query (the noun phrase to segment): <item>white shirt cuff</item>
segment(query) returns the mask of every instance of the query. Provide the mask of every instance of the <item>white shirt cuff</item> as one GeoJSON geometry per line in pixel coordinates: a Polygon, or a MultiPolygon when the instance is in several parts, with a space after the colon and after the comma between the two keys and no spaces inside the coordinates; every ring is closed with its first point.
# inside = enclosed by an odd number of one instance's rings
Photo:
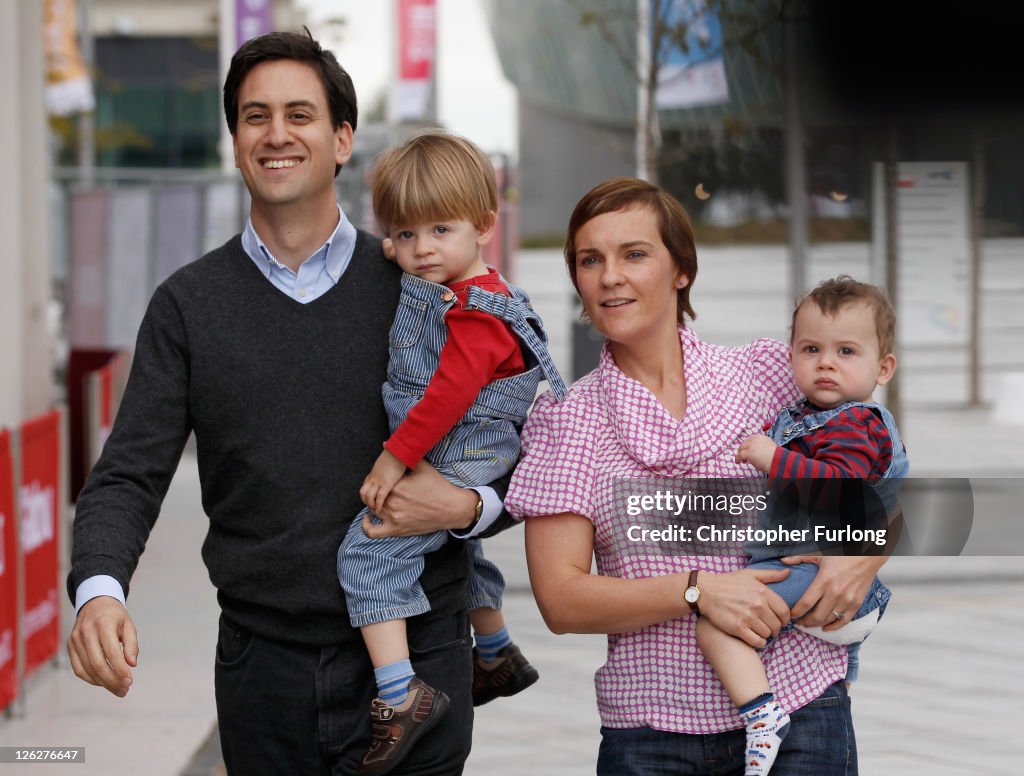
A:
{"type": "Polygon", "coordinates": [[[486,486],[472,487],[481,497],[483,501],[483,507],[480,519],[470,529],[463,531],[450,531],[449,533],[456,538],[465,539],[473,538],[485,532],[500,516],[503,510],[503,503],[493,488],[486,486]]]}
{"type": "Polygon", "coordinates": [[[76,618],[82,606],[93,598],[101,596],[111,596],[125,606],[125,596],[119,582],[111,576],[105,575],[96,575],[85,580],[77,587],[75,598],[75,612],[76,618]]]}

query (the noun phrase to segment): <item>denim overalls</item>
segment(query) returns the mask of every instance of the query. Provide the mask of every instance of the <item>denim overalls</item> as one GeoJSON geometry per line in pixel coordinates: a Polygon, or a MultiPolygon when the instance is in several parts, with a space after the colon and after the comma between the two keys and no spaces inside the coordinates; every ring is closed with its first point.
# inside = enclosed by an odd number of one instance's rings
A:
{"type": "MultiPolygon", "coordinates": [[[[521,342],[526,371],[490,382],[482,389],[465,415],[427,454],[426,459],[448,480],[460,486],[488,484],[513,469],[520,452],[519,434],[542,378],[546,379],[558,398],[565,396],[565,386],[548,352],[546,334],[524,291],[505,282],[510,295],[492,292],[470,285],[464,309],[483,311],[507,322],[521,342]]],[[[361,527],[366,508],[353,521],[338,555],[338,574],[346,594],[349,615],[354,627],[395,619],[405,618],[429,611],[429,603],[418,581],[423,569],[423,555],[442,546],[449,534],[445,531],[419,536],[368,539],[361,527]]],[[[402,422],[411,408],[421,399],[438,365],[448,334],[444,316],[459,300],[448,287],[405,273],[402,278],[401,297],[390,333],[388,380],[381,389],[392,433],[402,422]]],[[[496,566],[485,559],[478,540],[469,543],[474,570],[469,581],[469,608],[500,608],[505,581],[496,566]]]]}
{"type": "MultiPolygon", "coordinates": [[[[884,407],[874,402],[848,402],[833,408],[798,417],[803,403],[782,410],[767,435],[781,447],[819,430],[843,412],[856,407],[866,407],[875,413],[884,423],[892,444],[892,459],[882,479],[870,485],[869,497],[879,500],[887,516],[896,508],[901,481],[909,471],[909,463],[903,442],[891,413],[884,407]]],[[[773,543],[771,548],[759,543],[749,543],[747,549],[751,559],[750,567],[759,568],[783,568],[791,570],[790,576],[778,583],[769,583],[768,587],[785,599],[790,608],[798,601],[814,579],[819,566],[810,563],[788,566],[779,562],[778,557],[816,552],[818,548],[816,544],[773,543]]],[[[869,632],[872,625],[884,612],[892,592],[876,577],[859,609],[848,622],[847,627],[854,628],[857,620],[868,615],[871,619],[858,627],[869,632]]],[[[836,631],[824,632],[819,629],[809,629],[818,637],[833,643],[847,643],[849,651],[847,681],[855,681],[859,667],[859,648],[867,634],[850,644],[843,635],[846,626],[836,631]]],[[[770,498],[768,508],[759,515],[759,527],[766,528],[789,522],[790,517],[779,514],[779,499],[770,498]]],[[[801,626],[792,623],[784,629],[801,626]]]]}

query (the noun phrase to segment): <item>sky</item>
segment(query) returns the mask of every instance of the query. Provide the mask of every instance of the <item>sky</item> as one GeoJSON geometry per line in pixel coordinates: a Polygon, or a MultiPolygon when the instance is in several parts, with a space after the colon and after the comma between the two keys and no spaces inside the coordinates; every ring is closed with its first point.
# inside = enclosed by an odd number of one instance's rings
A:
{"type": "MultiPolygon", "coordinates": [[[[440,123],[448,129],[471,139],[488,152],[516,155],[518,143],[515,90],[502,73],[480,0],[437,0],[437,27],[438,109],[440,123]]],[[[311,32],[325,42],[336,39],[331,27],[320,23],[326,19],[343,17],[346,21],[338,44],[332,46],[339,60],[352,77],[362,109],[367,109],[387,86],[393,67],[392,21],[394,0],[298,0],[309,12],[311,32]]]]}

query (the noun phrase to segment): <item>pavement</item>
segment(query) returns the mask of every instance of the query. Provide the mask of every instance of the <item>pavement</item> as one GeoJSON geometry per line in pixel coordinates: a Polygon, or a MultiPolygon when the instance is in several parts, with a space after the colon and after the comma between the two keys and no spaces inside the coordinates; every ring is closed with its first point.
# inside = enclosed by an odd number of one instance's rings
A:
{"type": "MultiPolygon", "coordinates": [[[[872,776],[971,776],[1012,771],[1019,760],[1015,724],[1024,690],[1024,666],[1018,657],[1024,638],[1024,556],[1019,499],[1024,481],[1024,427],[998,422],[992,409],[907,404],[901,422],[915,474],[947,480],[970,477],[978,504],[965,554],[953,557],[894,557],[882,573],[895,594],[884,621],[863,648],[861,678],[852,692],[861,772],[872,776]]],[[[134,685],[124,700],[75,679],[64,655],[28,679],[17,715],[0,719],[0,747],[85,747],[85,762],[68,771],[66,764],[0,764],[0,773],[139,774],[143,776],[210,776],[223,772],[217,747],[213,683],[213,659],[218,609],[199,551],[206,531],[194,456],[186,451],[132,585],[130,607],[140,634],[140,658],[134,685]]],[[[501,566],[508,580],[505,614],[514,638],[541,673],[541,681],[522,695],[479,708],[466,773],[499,776],[581,776],[593,773],[600,736],[592,675],[604,659],[605,638],[591,635],[553,635],[544,626],[531,595],[519,529],[488,540],[488,556],[501,566]]],[[[557,251],[530,251],[517,256],[515,282],[529,291],[552,336],[552,352],[564,375],[571,375],[573,297],[557,251]]],[[[726,299],[726,293],[707,284],[707,299],[726,299]]],[[[73,613],[65,602],[62,620],[69,631],[73,613]]],[[[694,301],[703,317],[710,303],[694,301]]],[[[767,333],[750,330],[747,339],[767,333]]]]}

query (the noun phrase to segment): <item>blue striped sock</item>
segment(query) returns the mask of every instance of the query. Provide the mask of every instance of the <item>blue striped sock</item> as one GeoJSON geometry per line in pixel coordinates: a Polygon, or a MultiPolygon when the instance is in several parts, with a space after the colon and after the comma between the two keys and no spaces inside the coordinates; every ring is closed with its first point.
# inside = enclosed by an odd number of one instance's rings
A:
{"type": "Polygon", "coordinates": [[[512,643],[507,627],[503,627],[498,631],[492,634],[482,635],[478,633],[475,636],[475,643],[479,657],[486,662],[493,662],[498,656],[499,651],[512,643]]]}
{"type": "Polygon", "coordinates": [[[380,699],[389,705],[393,706],[401,704],[407,698],[409,684],[415,675],[409,659],[405,659],[373,670],[378,689],[378,695],[380,699]]]}

